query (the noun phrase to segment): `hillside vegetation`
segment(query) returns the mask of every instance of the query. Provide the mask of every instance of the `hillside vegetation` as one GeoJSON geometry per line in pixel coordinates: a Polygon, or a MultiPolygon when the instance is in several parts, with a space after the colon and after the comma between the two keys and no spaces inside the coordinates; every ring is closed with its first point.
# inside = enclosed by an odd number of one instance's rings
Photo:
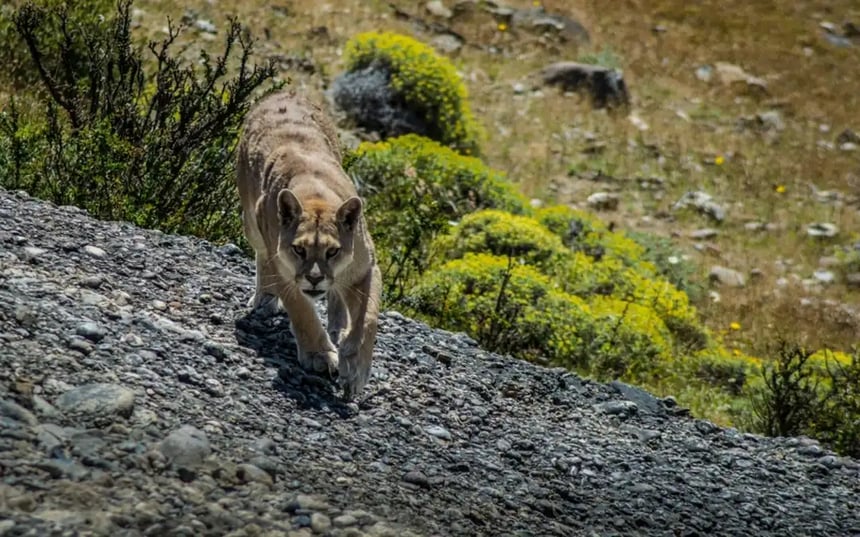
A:
{"type": "Polygon", "coordinates": [[[111,2],[70,2],[66,13],[4,5],[0,30],[9,69],[0,79],[3,102],[0,183],[61,203],[79,204],[101,217],[242,244],[231,181],[231,156],[240,118],[256,96],[287,83],[336,108],[349,153],[345,165],[369,200],[368,212],[381,253],[388,304],[444,328],[468,332],[487,348],[605,379],[619,378],[677,398],[699,416],[771,434],[814,434],[851,453],[858,445],[860,414],[856,406],[860,244],[857,233],[860,180],[859,96],[860,8],[847,1],[817,7],[812,3],[672,2],[430,2],[205,2],[140,1],[120,3],[118,20],[111,2]],[[581,92],[565,92],[540,84],[540,69],[563,59],[620,69],[630,96],[627,106],[601,107],[581,92]],[[687,200],[706,200],[705,211],[681,205],[687,200]],[[355,128],[369,115],[372,129],[355,128]]]}

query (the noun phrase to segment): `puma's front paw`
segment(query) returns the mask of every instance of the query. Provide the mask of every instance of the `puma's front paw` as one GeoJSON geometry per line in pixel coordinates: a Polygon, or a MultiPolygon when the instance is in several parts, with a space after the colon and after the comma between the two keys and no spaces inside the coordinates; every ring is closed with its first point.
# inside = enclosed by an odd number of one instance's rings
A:
{"type": "Polygon", "coordinates": [[[298,357],[299,363],[304,369],[318,373],[322,373],[327,372],[332,375],[339,370],[339,361],[337,352],[333,351],[320,351],[314,352],[298,351],[298,357]]]}

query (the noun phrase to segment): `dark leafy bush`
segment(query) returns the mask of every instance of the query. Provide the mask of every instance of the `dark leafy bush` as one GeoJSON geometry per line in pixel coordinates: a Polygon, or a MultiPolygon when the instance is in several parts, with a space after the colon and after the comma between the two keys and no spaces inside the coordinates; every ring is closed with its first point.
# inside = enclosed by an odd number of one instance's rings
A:
{"type": "Polygon", "coordinates": [[[451,221],[482,208],[498,208],[519,213],[530,210],[527,201],[502,174],[487,167],[477,158],[463,156],[431,140],[415,135],[407,135],[382,142],[363,144],[345,158],[345,168],[358,184],[360,192],[368,201],[367,213],[370,227],[380,250],[380,260],[387,299],[395,301],[401,297],[414,278],[423,272],[432,260],[430,245],[435,236],[448,228],[451,221]]]}
{"type": "MultiPolygon", "coordinates": [[[[0,8],[0,64],[3,68],[0,72],[0,80],[20,89],[39,83],[41,75],[35,63],[31,60],[29,48],[17,30],[14,19],[16,11],[15,2],[5,2],[0,8]]],[[[68,14],[68,18],[74,20],[76,25],[91,28],[95,27],[102,18],[110,16],[115,6],[115,0],[38,0],[35,5],[48,9],[64,9],[68,14]]],[[[69,25],[63,25],[61,19],[55,18],[45,22],[38,30],[40,42],[49,43],[53,47],[59,46],[61,42],[68,41],[76,42],[71,51],[85,51],[83,41],[88,32],[79,32],[69,25]]],[[[79,74],[83,66],[83,58],[76,58],[65,67],[79,74]]],[[[56,72],[60,66],[53,63],[57,58],[42,58],[49,71],[56,72]]]]}
{"type": "Polygon", "coordinates": [[[824,351],[814,352],[794,344],[781,341],[776,349],[776,354],[772,361],[764,365],[762,372],[762,384],[753,394],[753,429],[772,436],[794,436],[802,434],[819,439],[841,453],[855,457],[860,456],[860,349],[855,349],[853,355],[824,351]]]}
{"type": "Polygon", "coordinates": [[[464,154],[477,154],[483,132],[470,110],[467,90],[455,68],[448,59],[437,54],[433,48],[407,36],[389,32],[368,32],[357,35],[346,44],[344,52],[346,72],[333,88],[334,99],[348,115],[362,127],[378,130],[386,137],[409,132],[424,135],[464,154]],[[389,125],[383,123],[385,119],[395,120],[389,125]],[[416,129],[403,132],[405,127],[416,129]]]}
{"type": "Polygon", "coordinates": [[[153,62],[146,64],[143,53],[133,45],[130,32],[130,0],[121,0],[113,17],[95,20],[77,17],[76,12],[64,6],[44,8],[28,3],[16,11],[13,23],[26,46],[46,92],[38,102],[44,116],[25,118],[13,100],[0,118],[0,184],[7,188],[23,189],[54,202],[81,206],[100,218],[128,220],[142,226],[202,236],[215,240],[239,238],[239,222],[232,179],[235,144],[240,126],[254,93],[275,76],[272,66],[251,66],[252,44],[238,23],[232,20],[226,35],[223,55],[214,59],[202,52],[198,66],[183,65],[170,51],[182,29],[171,27],[164,41],[149,44],[153,62]],[[45,32],[62,27],[61,35],[48,37],[45,32]]]}

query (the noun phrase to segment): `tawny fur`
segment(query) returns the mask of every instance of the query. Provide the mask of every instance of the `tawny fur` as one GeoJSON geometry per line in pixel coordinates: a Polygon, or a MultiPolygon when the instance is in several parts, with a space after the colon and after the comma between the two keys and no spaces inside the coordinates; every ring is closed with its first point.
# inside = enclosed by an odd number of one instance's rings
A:
{"type": "Polygon", "coordinates": [[[362,210],[363,205],[352,182],[341,167],[341,156],[334,127],[320,107],[291,90],[268,96],[256,104],[247,115],[237,153],[237,184],[241,201],[245,235],[256,253],[256,289],[249,306],[258,307],[267,295],[278,297],[289,315],[301,366],[318,371],[336,370],[346,398],[351,398],[362,391],[368,379],[376,336],[381,280],[373,245],[362,210]],[[328,303],[328,332],[314,310],[313,299],[324,292],[328,303]]]}

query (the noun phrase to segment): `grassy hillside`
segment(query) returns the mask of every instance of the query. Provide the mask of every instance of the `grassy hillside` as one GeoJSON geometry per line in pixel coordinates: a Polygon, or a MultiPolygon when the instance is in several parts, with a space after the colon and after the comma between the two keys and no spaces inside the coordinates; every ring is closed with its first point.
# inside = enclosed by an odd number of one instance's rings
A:
{"type": "MultiPolygon", "coordinates": [[[[589,44],[570,43],[538,34],[477,11],[440,19],[425,11],[423,2],[342,1],[322,3],[298,0],[276,4],[222,0],[216,4],[186,1],[184,10],[171,2],[140,0],[140,32],[157,36],[167,14],[178,20],[187,10],[223,29],[226,14],[235,14],[261,38],[260,55],[277,57],[294,84],[319,95],[342,68],[340,56],[345,41],[360,31],[383,29],[402,32],[432,43],[434,24],[449,28],[466,39],[463,48],[451,55],[468,84],[474,113],[487,130],[484,161],[507,172],[529,196],[585,207],[586,196],[599,190],[620,193],[620,209],[600,215],[623,229],[651,232],[669,237],[701,267],[698,276],[705,283],[710,265],[726,265],[747,275],[748,285],[742,289],[720,288],[718,303],[705,296],[698,305],[712,328],[720,332],[739,325],[731,334],[739,348],[755,353],[757,343],[775,335],[801,336],[808,345],[845,348],[858,341],[855,310],[860,302],[860,291],[838,280],[831,285],[804,284],[840,247],[857,243],[860,151],[840,151],[835,140],[844,129],[860,130],[860,39],[840,48],[828,41],[821,23],[860,22],[860,9],[855,2],[696,2],[647,0],[616,2],[542,2],[545,10],[578,19],[590,33],[589,44]],[[531,74],[555,60],[596,59],[622,67],[632,98],[631,114],[648,126],[642,131],[625,115],[594,111],[586,99],[548,88],[516,95],[515,84],[531,88],[531,74]],[[672,205],[690,189],[704,189],[726,208],[727,220],[718,226],[689,211],[672,211],[672,205]],[[729,62],[766,81],[766,92],[721,84],[715,72],[707,83],[696,76],[700,66],[729,62]],[[811,240],[805,227],[812,222],[833,222],[842,231],[833,241],[811,240]],[[777,113],[780,124],[767,129],[756,125],[756,114],[777,113]],[[664,189],[637,189],[635,178],[663,178],[664,189]],[[693,230],[715,227],[719,235],[706,241],[689,238],[693,230]],[[426,24],[398,17],[391,4],[426,24]],[[769,226],[764,231],[751,231],[756,222],[769,226]]],[[[201,32],[196,44],[205,45],[213,36],[201,32]]],[[[510,1],[509,6],[525,8],[533,3],[510,1]]]]}
{"type": "MultiPolygon", "coordinates": [[[[692,304],[716,339],[704,355],[703,344],[681,349],[683,329],[666,326],[678,338],[668,353],[663,334],[631,331],[629,345],[647,344],[671,366],[644,365],[647,374],[625,376],[661,393],[674,393],[699,414],[728,423],[732,403],[750,404],[737,392],[748,370],[777,355],[773,342],[783,338],[813,349],[849,350],[860,341],[860,221],[860,123],[857,90],[860,80],[860,8],[847,1],[817,7],[813,2],[777,3],[649,1],[610,2],[508,2],[510,9],[481,2],[284,1],[275,4],[234,0],[175,2],[136,0],[132,13],[133,39],[141,44],[166,39],[169,21],[190,25],[173,48],[199,68],[199,50],[218,56],[228,34],[242,42],[229,20],[235,16],[257,39],[254,60],[274,60],[279,78],[320,100],[346,66],[344,48],[348,40],[364,31],[385,30],[412,36],[446,54],[467,86],[471,113],[487,135],[480,145],[481,162],[445,156],[482,178],[502,174],[538,206],[562,204],[595,212],[608,226],[579,211],[574,219],[600,230],[595,236],[611,237],[611,230],[624,230],[652,249],[629,245],[637,260],[609,252],[618,263],[614,281],[618,295],[609,301],[581,289],[598,289],[604,267],[565,249],[555,252],[569,264],[548,263],[543,274],[523,274],[523,285],[548,294],[553,286],[587,298],[588,307],[563,296],[569,314],[582,316],[577,329],[607,335],[618,311],[628,312],[625,293],[656,303],[673,301],[674,288],[652,284],[653,268],[677,266],[692,304]],[[629,108],[597,111],[587,97],[542,86],[536,74],[550,62],[574,60],[622,69],[631,97],[629,108]],[[719,222],[676,204],[689,191],[706,191],[726,212],[719,222]],[[561,32],[546,30],[545,19],[520,17],[529,8],[567,18],[569,26],[561,32]],[[746,283],[738,288],[710,281],[709,272],[716,265],[733,269],[746,283]],[[599,191],[617,196],[616,209],[589,209],[586,198],[599,191]],[[814,223],[834,224],[840,231],[832,238],[810,237],[807,226],[814,223]],[[721,389],[719,398],[687,382],[692,377],[721,389]],[[641,274],[621,269],[649,267],[641,274]],[[573,20],[588,31],[585,39],[573,20]]],[[[141,225],[157,222],[185,232],[232,236],[235,217],[210,203],[229,195],[206,185],[224,179],[224,162],[244,106],[239,85],[225,93],[208,93],[204,84],[199,96],[164,105],[161,117],[172,133],[148,127],[144,159],[133,140],[113,138],[115,127],[96,121],[84,141],[76,141],[74,129],[63,142],[81,154],[108,148],[95,170],[125,169],[117,183],[109,170],[93,184],[110,192],[115,183],[131,190],[105,203],[121,210],[127,202],[144,207],[131,215],[141,225]],[[206,139],[201,109],[215,117],[223,111],[223,132],[206,139]],[[147,170],[147,188],[137,189],[128,182],[138,162],[147,170]],[[191,138],[192,132],[203,148],[178,157],[175,150],[191,138]],[[162,219],[153,200],[174,199],[169,220],[162,219]],[[172,196],[158,195],[164,173],[171,177],[172,196]],[[196,189],[194,196],[183,195],[183,180],[196,189]],[[206,223],[186,223],[202,213],[206,223]]],[[[611,371],[629,366],[622,358],[649,361],[614,341],[588,336],[604,353],[565,340],[557,344],[559,356],[582,354],[580,366],[597,356],[612,357],[611,371]]],[[[14,94],[26,104],[36,81],[0,76],[0,101],[14,94]]],[[[415,168],[404,179],[380,145],[382,178],[395,177],[409,191],[415,168]]],[[[88,170],[72,170],[80,183],[69,202],[90,197],[88,170]]],[[[158,88],[146,86],[127,102],[127,111],[145,103],[158,88]]],[[[434,294],[451,281],[446,277],[424,288],[428,305],[441,303],[434,294]]],[[[486,297],[476,297],[460,321],[469,326],[486,297]]],[[[99,0],[82,8],[90,15],[110,10],[110,2],[99,0]]],[[[173,89],[179,94],[194,86],[176,72],[173,89]]],[[[543,342],[521,341],[526,353],[541,354],[543,342]]],[[[455,272],[469,263],[454,256],[445,267],[455,272]]],[[[15,133],[23,139],[44,127],[37,123],[15,133]]],[[[440,265],[445,258],[411,260],[418,266],[440,265]]],[[[461,213],[441,216],[440,229],[461,213]]],[[[571,219],[563,220],[562,229],[553,231],[563,237],[571,219]]],[[[423,182],[443,170],[421,172],[423,182]]],[[[532,210],[526,200],[519,200],[521,211],[532,210]]],[[[14,47],[2,53],[20,59],[14,47]]]]}

